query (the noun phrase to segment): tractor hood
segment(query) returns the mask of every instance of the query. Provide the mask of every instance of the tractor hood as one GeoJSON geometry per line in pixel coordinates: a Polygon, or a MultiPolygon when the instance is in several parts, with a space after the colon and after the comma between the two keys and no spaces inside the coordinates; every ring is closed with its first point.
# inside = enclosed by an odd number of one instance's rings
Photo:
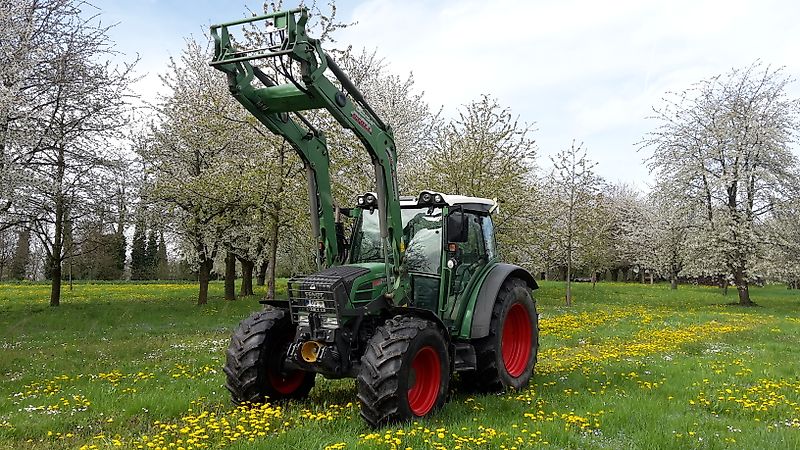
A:
{"type": "Polygon", "coordinates": [[[290,310],[293,322],[300,324],[307,323],[316,316],[324,323],[338,323],[342,317],[351,315],[353,309],[365,304],[381,295],[386,290],[385,275],[385,265],[381,263],[361,263],[331,267],[312,274],[295,277],[289,280],[288,285],[290,305],[290,310]]]}
{"type": "Polygon", "coordinates": [[[367,271],[361,274],[355,281],[350,299],[352,307],[357,307],[376,298],[386,291],[385,265],[382,263],[361,263],[349,265],[349,267],[359,267],[367,271]]]}

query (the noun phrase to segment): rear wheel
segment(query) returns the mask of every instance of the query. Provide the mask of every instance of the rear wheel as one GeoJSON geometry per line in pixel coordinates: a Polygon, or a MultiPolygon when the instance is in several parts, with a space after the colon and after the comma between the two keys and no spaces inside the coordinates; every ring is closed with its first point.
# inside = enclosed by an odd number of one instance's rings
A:
{"type": "Polygon", "coordinates": [[[361,415],[373,428],[426,416],[443,405],[448,391],[450,375],[450,360],[445,339],[435,323],[420,318],[398,316],[388,321],[376,330],[375,334],[370,340],[362,360],[362,365],[357,379],[358,395],[361,406],[361,415]]]}
{"type": "Polygon", "coordinates": [[[475,371],[463,373],[463,377],[469,386],[476,390],[488,392],[496,392],[508,388],[521,389],[529,383],[537,360],[538,344],[538,317],[533,299],[525,282],[517,278],[510,278],[505,281],[500,290],[492,312],[489,335],[473,342],[476,352],[477,367],[475,371]]]}
{"type": "Polygon", "coordinates": [[[239,324],[232,337],[226,355],[226,363],[224,369],[227,377],[226,386],[231,393],[234,403],[253,402],[264,402],[267,398],[274,401],[286,399],[299,399],[307,397],[314,384],[315,373],[298,370],[284,370],[283,365],[288,347],[294,339],[295,328],[285,310],[271,308],[253,314],[239,324]]]}

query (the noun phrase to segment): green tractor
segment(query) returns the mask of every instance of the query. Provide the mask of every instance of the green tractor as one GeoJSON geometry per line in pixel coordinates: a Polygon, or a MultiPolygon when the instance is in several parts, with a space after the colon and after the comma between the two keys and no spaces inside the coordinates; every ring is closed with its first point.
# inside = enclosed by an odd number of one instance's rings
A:
{"type": "Polygon", "coordinates": [[[399,196],[394,135],[332,58],[322,50],[319,41],[306,35],[307,9],[301,8],[212,26],[216,52],[211,65],[226,74],[232,95],[271,131],[287,139],[302,159],[307,171],[312,229],[318,244],[318,272],[288,280],[288,299],[264,301],[265,308],[242,321],[232,336],[224,369],[228,387],[235,403],[302,399],[308,395],[318,374],[327,378],[356,378],[362,417],[373,427],[427,416],[444,404],[455,372],[471,390],[493,392],[526,387],[532,375],[538,352],[538,317],[531,291],[539,287],[530,273],[521,267],[500,262],[494,234],[493,215],[499,207],[494,200],[424,191],[413,197],[399,196]],[[342,126],[353,131],[368,152],[375,169],[376,191],[362,194],[351,209],[333,205],[326,138],[300,112],[325,108],[342,126]],[[238,26],[259,42],[255,49],[242,49],[233,36],[238,26]],[[268,66],[286,82],[280,83],[257,64],[268,66]],[[345,234],[344,219],[353,224],[349,239],[345,234]]]}

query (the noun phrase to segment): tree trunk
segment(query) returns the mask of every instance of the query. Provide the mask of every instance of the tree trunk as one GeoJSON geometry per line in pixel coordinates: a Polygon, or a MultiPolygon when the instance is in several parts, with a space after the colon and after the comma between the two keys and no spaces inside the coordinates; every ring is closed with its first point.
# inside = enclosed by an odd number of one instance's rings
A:
{"type": "Polygon", "coordinates": [[[566,282],[566,303],[565,301],[566,306],[571,306],[572,302],[571,285],[571,281],[568,275],[566,282]]]}
{"type": "Polygon", "coordinates": [[[62,271],[61,266],[61,262],[53,258],[51,262],[51,284],[50,307],[60,306],[61,283],[62,271]]]}
{"type": "Polygon", "coordinates": [[[235,292],[236,259],[235,255],[231,251],[227,251],[225,259],[225,269],[224,292],[225,301],[226,300],[232,301],[236,299],[235,292]]]}
{"type": "Polygon", "coordinates": [[[268,267],[266,260],[259,265],[256,284],[259,286],[264,286],[265,284],[266,275],[268,267]]]}
{"type": "Polygon", "coordinates": [[[596,271],[592,271],[591,282],[592,282],[592,286],[593,290],[596,286],[597,278],[597,273],[596,271]]]}
{"type": "Polygon", "coordinates": [[[610,270],[611,277],[611,281],[616,282],[620,281],[619,280],[619,269],[617,268],[615,268],[610,270]]]}
{"type": "Polygon", "coordinates": [[[677,290],[678,286],[678,279],[677,272],[673,271],[672,271],[670,275],[670,289],[673,290],[677,290]]]}
{"type": "Polygon", "coordinates": [[[252,282],[254,266],[254,262],[252,261],[241,258],[238,258],[241,266],[242,272],[242,279],[240,291],[239,296],[250,296],[254,295],[253,286],[252,282]]]}
{"type": "Polygon", "coordinates": [[[571,306],[572,302],[571,287],[571,264],[568,263],[566,270],[566,306],[571,306]]]}
{"type": "Polygon", "coordinates": [[[752,306],[753,304],[750,298],[749,291],[749,284],[744,273],[744,270],[740,269],[737,269],[734,274],[734,281],[738,292],[739,302],[739,306],[752,306]]]}
{"type": "Polygon", "coordinates": [[[649,278],[649,284],[652,285],[654,284],[654,277],[653,272],[652,270],[648,272],[649,278]]]}
{"type": "Polygon", "coordinates": [[[198,300],[198,305],[203,305],[207,304],[208,300],[208,290],[210,277],[210,273],[213,266],[213,259],[205,259],[200,263],[199,270],[199,282],[200,286],[198,300]]]}
{"type": "Polygon", "coordinates": [[[725,275],[720,275],[719,274],[718,279],[719,286],[722,292],[723,296],[727,296],[728,292],[728,283],[726,278],[725,275]]]}
{"type": "Polygon", "coordinates": [[[59,306],[61,289],[62,265],[63,236],[64,232],[65,198],[62,190],[65,170],[65,154],[63,146],[58,147],[56,174],[54,182],[56,188],[54,202],[55,211],[53,248],[50,255],[51,259],[51,287],[50,306],[59,306]]]}
{"type": "Polygon", "coordinates": [[[748,283],[745,280],[744,285],[740,286],[737,285],[737,289],[739,298],[739,306],[752,306],[753,304],[752,300],[750,299],[748,283]]]}

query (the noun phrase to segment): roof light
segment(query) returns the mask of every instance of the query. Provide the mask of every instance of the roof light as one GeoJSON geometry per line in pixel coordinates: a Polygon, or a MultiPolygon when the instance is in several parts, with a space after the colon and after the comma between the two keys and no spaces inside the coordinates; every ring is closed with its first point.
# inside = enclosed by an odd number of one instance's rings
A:
{"type": "Polygon", "coordinates": [[[364,209],[373,209],[377,207],[377,195],[373,192],[367,192],[362,194],[357,197],[357,207],[364,209]]]}

